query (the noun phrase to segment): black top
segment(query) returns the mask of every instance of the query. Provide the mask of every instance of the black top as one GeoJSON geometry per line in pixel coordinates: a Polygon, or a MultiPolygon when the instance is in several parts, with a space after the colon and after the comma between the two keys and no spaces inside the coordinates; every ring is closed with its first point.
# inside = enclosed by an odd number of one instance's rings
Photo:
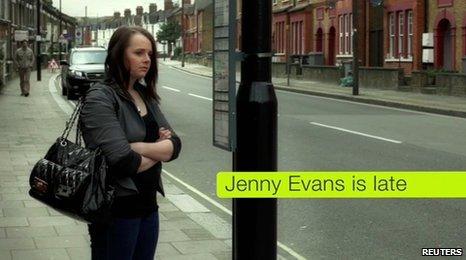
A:
{"type": "MultiPolygon", "coordinates": [[[[113,212],[115,217],[132,218],[137,218],[147,216],[158,209],[156,197],[157,187],[160,177],[159,171],[156,169],[161,167],[161,163],[159,161],[158,163],[146,171],[135,174],[132,178],[138,189],[139,193],[136,195],[124,196],[115,198],[113,206],[113,212]]],[[[143,142],[154,142],[159,138],[158,129],[159,127],[152,114],[148,111],[146,115],[142,117],[146,127],[146,134],[143,142]]]]}
{"type": "MultiPolygon", "coordinates": [[[[137,175],[137,171],[141,162],[141,155],[132,150],[130,146],[129,141],[133,142],[144,141],[146,134],[146,125],[139,115],[133,101],[124,93],[122,88],[114,84],[95,83],[88,91],[80,114],[80,125],[86,146],[90,149],[100,149],[107,160],[109,174],[115,177],[115,196],[120,197],[135,195],[139,193],[138,189],[132,178],[137,175]]],[[[140,94],[148,109],[154,117],[159,127],[163,127],[170,130],[172,134],[168,140],[172,142],[173,146],[173,152],[171,157],[167,162],[174,160],[178,157],[182,147],[181,141],[166,119],[160,108],[156,100],[146,96],[145,91],[145,86],[137,82],[134,87],[140,94]]],[[[163,162],[155,166],[158,175],[161,173],[163,162]]],[[[156,188],[163,195],[163,186],[160,180],[156,188]]]]}

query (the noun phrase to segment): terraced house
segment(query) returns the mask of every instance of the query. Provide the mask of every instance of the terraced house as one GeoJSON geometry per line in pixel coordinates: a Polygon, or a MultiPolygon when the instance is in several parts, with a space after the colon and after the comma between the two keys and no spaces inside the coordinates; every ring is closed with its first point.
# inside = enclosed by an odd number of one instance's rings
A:
{"type": "MultiPolygon", "coordinates": [[[[374,67],[403,68],[405,73],[410,75],[412,71],[432,68],[443,69],[447,71],[463,71],[463,59],[466,55],[466,2],[457,0],[360,0],[359,5],[359,31],[361,39],[359,43],[361,65],[374,67]]],[[[351,60],[354,46],[352,40],[354,27],[353,23],[352,0],[273,0],[273,8],[272,41],[275,54],[274,61],[286,61],[285,57],[294,55],[303,56],[305,60],[311,58],[310,64],[319,65],[338,65],[347,60],[351,60]]]]}

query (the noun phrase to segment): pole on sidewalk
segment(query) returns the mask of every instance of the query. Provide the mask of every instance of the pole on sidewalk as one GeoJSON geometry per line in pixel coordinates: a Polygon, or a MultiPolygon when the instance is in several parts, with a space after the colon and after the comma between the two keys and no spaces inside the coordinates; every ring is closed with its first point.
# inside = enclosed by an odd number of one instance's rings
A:
{"type": "Polygon", "coordinates": [[[352,94],[355,95],[359,95],[359,4],[360,0],[353,0],[352,2],[353,22],[353,29],[352,27],[353,33],[353,85],[352,94]]]}
{"type": "MultiPolygon", "coordinates": [[[[61,36],[63,34],[62,25],[62,0],[60,0],[59,3],[59,9],[60,15],[59,20],[60,18],[59,27],[59,35],[61,36]]],[[[62,55],[62,45],[61,40],[60,38],[59,45],[59,61],[63,60],[62,55]]]]}
{"type": "Polygon", "coordinates": [[[41,81],[41,38],[40,40],[41,34],[41,18],[40,20],[41,14],[41,0],[36,0],[36,5],[37,25],[36,42],[37,46],[36,51],[37,52],[36,57],[37,80],[37,81],[41,81]]]}
{"type": "MultiPolygon", "coordinates": [[[[244,58],[241,65],[241,81],[237,96],[237,148],[233,154],[233,169],[238,172],[251,171],[277,171],[277,100],[271,80],[271,40],[272,0],[242,0],[242,50],[244,58]]],[[[277,199],[233,199],[233,259],[237,260],[244,259],[276,259],[277,255],[277,199]]]]}
{"type": "Polygon", "coordinates": [[[185,10],[184,8],[185,4],[185,0],[181,0],[182,2],[182,7],[181,24],[182,48],[182,59],[181,66],[184,67],[185,67],[185,21],[184,17],[185,15],[185,10]]]}

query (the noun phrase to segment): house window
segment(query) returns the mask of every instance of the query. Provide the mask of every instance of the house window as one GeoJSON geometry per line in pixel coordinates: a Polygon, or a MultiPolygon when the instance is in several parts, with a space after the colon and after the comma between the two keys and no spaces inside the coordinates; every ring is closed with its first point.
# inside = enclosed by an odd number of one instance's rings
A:
{"type": "Polygon", "coordinates": [[[304,54],[304,42],[303,25],[303,21],[300,21],[300,25],[299,29],[300,35],[300,54],[304,54]]]}
{"type": "Polygon", "coordinates": [[[339,18],[339,54],[343,54],[344,50],[344,36],[343,38],[344,24],[343,15],[340,15],[339,18]]]}
{"type": "Polygon", "coordinates": [[[349,52],[352,53],[353,53],[353,30],[354,32],[353,27],[353,14],[350,14],[349,17],[349,31],[350,35],[349,46],[350,46],[349,48],[349,52]]]}
{"type": "Polygon", "coordinates": [[[394,13],[390,13],[389,16],[389,53],[389,57],[391,58],[395,57],[394,53],[395,47],[395,18],[394,13]]]}
{"type": "Polygon", "coordinates": [[[316,14],[317,20],[323,20],[324,18],[324,8],[319,8],[316,10],[316,14]]]}
{"type": "Polygon", "coordinates": [[[405,28],[404,23],[404,13],[399,11],[398,16],[398,55],[400,55],[400,57],[402,57],[404,53],[404,32],[405,28]]]}
{"type": "Polygon", "coordinates": [[[350,49],[349,42],[349,16],[347,13],[345,16],[344,14],[345,20],[345,27],[344,25],[345,31],[345,54],[349,54],[350,51],[348,50],[350,49]]]}
{"type": "Polygon", "coordinates": [[[285,37],[285,22],[281,22],[281,32],[280,30],[281,37],[280,35],[281,43],[281,52],[283,53],[285,52],[285,48],[286,42],[285,44],[285,39],[288,39],[288,37],[285,37]]]}
{"type": "Polygon", "coordinates": [[[413,13],[411,9],[409,12],[408,10],[408,36],[407,41],[408,39],[407,48],[407,53],[409,57],[412,57],[413,55],[413,46],[412,48],[413,40],[413,13]]]}

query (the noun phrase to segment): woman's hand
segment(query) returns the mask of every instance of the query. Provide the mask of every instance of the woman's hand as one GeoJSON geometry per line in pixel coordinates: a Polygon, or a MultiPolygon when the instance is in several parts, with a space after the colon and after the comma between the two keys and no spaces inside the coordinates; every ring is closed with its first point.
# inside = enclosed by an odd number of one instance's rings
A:
{"type": "Polygon", "coordinates": [[[171,138],[171,131],[162,127],[159,130],[159,140],[158,138],[157,142],[160,141],[171,138]]]}

